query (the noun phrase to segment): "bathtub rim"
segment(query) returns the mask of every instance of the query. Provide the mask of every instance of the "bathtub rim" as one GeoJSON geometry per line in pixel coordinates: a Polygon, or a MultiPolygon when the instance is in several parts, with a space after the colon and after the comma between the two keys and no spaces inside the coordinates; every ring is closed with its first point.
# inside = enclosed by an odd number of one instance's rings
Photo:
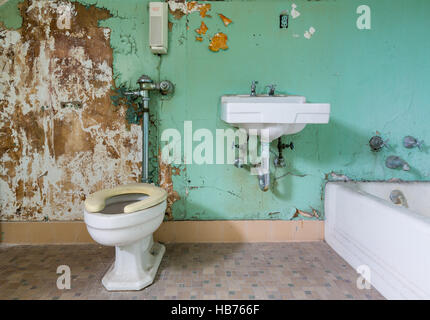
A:
{"type": "MultiPolygon", "coordinates": [[[[392,183],[387,181],[327,181],[324,193],[325,224],[324,236],[326,243],[355,269],[367,259],[368,263],[364,263],[372,267],[371,281],[372,285],[387,299],[429,299],[429,296],[424,289],[408,281],[403,274],[388,264],[376,254],[364,246],[358,241],[354,237],[350,237],[342,228],[336,225],[336,217],[341,212],[336,209],[337,193],[339,189],[343,192],[351,193],[355,197],[364,198],[368,201],[375,203],[378,206],[388,206],[387,214],[399,215],[413,225],[425,231],[428,236],[430,232],[430,218],[410,209],[398,206],[393,204],[389,201],[376,196],[368,192],[358,189],[356,185],[360,183],[376,183],[381,182],[392,183]]],[[[403,184],[403,181],[393,181],[392,184],[403,184]]],[[[426,181],[421,181],[417,183],[430,183],[426,181]]]]}
{"type": "MultiPolygon", "coordinates": [[[[329,181],[325,184],[324,193],[324,219],[327,223],[326,206],[326,200],[327,188],[342,187],[346,188],[351,192],[358,193],[360,197],[364,197],[368,198],[372,201],[389,207],[399,213],[406,218],[411,220],[415,224],[419,223],[422,229],[422,222],[430,226],[430,217],[420,213],[415,210],[394,204],[387,200],[379,197],[366,191],[358,189],[357,184],[377,183],[400,184],[428,184],[430,188],[430,181],[352,181],[329,181]]],[[[430,233],[430,227],[424,230],[426,233],[430,233]]]]}

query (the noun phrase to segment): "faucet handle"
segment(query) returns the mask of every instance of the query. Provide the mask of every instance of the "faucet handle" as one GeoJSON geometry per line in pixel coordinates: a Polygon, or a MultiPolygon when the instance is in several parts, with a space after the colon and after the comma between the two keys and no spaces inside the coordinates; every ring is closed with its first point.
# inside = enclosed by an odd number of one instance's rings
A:
{"type": "Polygon", "coordinates": [[[124,95],[129,96],[133,96],[138,97],[140,95],[140,91],[138,90],[134,91],[128,91],[124,92],[124,95]]]}
{"type": "Polygon", "coordinates": [[[273,96],[275,93],[276,84],[271,84],[264,87],[266,88],[270,88],[270,90],[268,94],[269,96],[273,96]]]}
{"type": "Polygon", "coordinates": [[[258,83],[258,81],[254,80],[253,79],[251,86],[251,96],[255,96],[256,94],[256,86],[258,83]]]}
{"type": "Polygon", "coordinates": [[[141,101],[149,101],[150,99],[149,97],[145,97],[145,91],[143,90],[138,90],[134,91],[128,91],[124,92],[125,97],[126,96],[130,96],[135,100],[139,98],[140,98],[141,101]]]}

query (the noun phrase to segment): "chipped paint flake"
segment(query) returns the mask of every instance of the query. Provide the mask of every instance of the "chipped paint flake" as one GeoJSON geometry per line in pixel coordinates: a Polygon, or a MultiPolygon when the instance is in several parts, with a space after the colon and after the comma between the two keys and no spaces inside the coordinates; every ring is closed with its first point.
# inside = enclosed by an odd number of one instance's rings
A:
{"type": "Polygon", "coordinates": [[[311,27],[310,26],[309,30],[305,31],[304,36],[307,39],[311,39],[311,38],[315,32],[316,31],[315,28],[311,27]]]}
{"type": "Polygon", "coordinates": [[[319,219],[320,218],[320,214],[319,213],[316,209],[312,208],[311,209],[312,212],[305,212],[307,211],[300,210],[296,208],[296,210],[292,218],[293,219],[302,217],[311,218],[315,218],[319,219]]]}
{"type": "Polygon", "coordinates": [[[232,20],[228,18],[222,14],[218,14],[221,19],[226,27],[231,23],[232,23],[232,20]]]}
{"type": "Polygon", "coordinates": [[[326,175],[326,180],[333,181],[342,181],[346,182],[352,180],[349,177],[343,174],[339,174],[333,171],[327,174],[326,175]]]}
{"type": "Polygon", "coordinates": [[[199,13],[202,18],[206,17],[210,17],[211,16],[206,13],[211,9],[211,4],[206,3],[206,4],[199,3],[196,1],[186,2],[188,1],[181,2],[177,2],[173,0],[169,0],[168,3],[170,13],[176,18],[174,19],[180,19],[184,16],[189,14],[193,12],[199,12],[199,13]]]}
{"type": "Polygon", "coordinates": [[[1,30],[0,45],[0,64],[3,68],[0,84],[0,192],[0,219],[13,221],[36,220],[79,220],[83,218],[83,201],[87,195],[97,190],[125,183],[138,181],[141,173],[141,127],[135,126],[127,127],[124,109],[114,110],[110,101],[111,88],[114,84],[112,72],[112,50],[109,45],[110,37],[109,29],[98,27],[98,21],[110,17],[107,11],[64,1],[24,1],[20,6],[23,23],[19,30],[1,30]],[[57,23],[59,6],[71,11],[70,29],[57,28],[70,25],[57,23]],[[64,107],[70,102],[81,107],[64,107]]]}
{"type": "Polygon", "coordinates": [[[202,35],[206,34],[206,33],[208,29],[208,28],[204,22],[202,21],[200,26],[201,27],[197,29],[194,31],[200,35],[202,35]]]}
{"type": "Polygon", "coordinates": [[[192,12],[192,11],[196,6],[197,2],[195,1],[190,1],[192,2],[187,2],[186,4],[187,10],[188,12],[192,12]]]}
{"type": "Polygon", "coordinates": [[[300,16],[300,12],[296,10],[297,6],[297,5],[293,3],[291,6],[292,7],[291,11],[291,15],[293,19],[295,19],[300,16]]]}
{"type": "Polygon", "coordinates": [[[174,168],[169,164],[163,162],[161,150],[160,148],[158,157],[159,165],[159,186],[164,189],[167,193],[167,206],[165,214],[169,220],[173,220],[172,207],[174,202],[180,199],[178,192],[173,189],[173,185],[172,176],[175,175],[179,175],[180,172],[178,168],[174,168]]]}
{"type": "Polygon", "coordinates": [[[200,15],[203,18],[207,16],[208,17],[209,17],[211,16],[206,13],[211,9],[211,4],[204,4],[199,7],[200,15]]]}
{"type": "Polygon", "coordinates": [[[211,38],[211,41],[209,45],[209,49],[214,52],[218,52],[220,49],[224,50],[228,49],[227,42],[227,35],[221,32],[217,33],[211,38]]]}

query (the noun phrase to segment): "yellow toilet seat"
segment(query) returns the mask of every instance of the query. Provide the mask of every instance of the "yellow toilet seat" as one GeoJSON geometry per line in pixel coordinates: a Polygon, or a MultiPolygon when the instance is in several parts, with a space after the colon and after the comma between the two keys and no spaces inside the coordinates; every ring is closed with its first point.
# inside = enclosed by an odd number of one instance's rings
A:
{"type": "Polygon", "coordinates": [[[103,210],[106,204],[106,200],[114,196],[135,193],[141,193],[149,196],[143,200],[130,204],[124,207],[124,213],[130,213],[138,211],[157,205],[167,199],[167,192],[163,189],[147,183],[133,183],[131,184],[123,185],[110,189],[106,189],[98,191],[89,195],[85,201],[85,209],[89,212],[97,213],[103,210]]]}

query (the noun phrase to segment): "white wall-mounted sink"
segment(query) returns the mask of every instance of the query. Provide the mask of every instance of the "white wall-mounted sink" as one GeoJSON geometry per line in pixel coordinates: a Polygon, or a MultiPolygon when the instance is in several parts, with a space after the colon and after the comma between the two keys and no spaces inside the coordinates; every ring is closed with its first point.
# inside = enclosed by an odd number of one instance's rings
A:
{"type": "Polygon", "coordinates": [[[269,129],[269,140],[271,141],[278,138],[283,135],[292,134],[302,131],[307,124],[321,124],[328,123],[330,114],[330,104],[326,103],[306,103],[306,98],[303,96],[295,96],[277,95],[273,96],[263,95],[252,96],[248,95],[226,95],[221,97],[221,119],[233,126],[246,129],[258,129],[259,135],[261,129],[269,129]]]}

